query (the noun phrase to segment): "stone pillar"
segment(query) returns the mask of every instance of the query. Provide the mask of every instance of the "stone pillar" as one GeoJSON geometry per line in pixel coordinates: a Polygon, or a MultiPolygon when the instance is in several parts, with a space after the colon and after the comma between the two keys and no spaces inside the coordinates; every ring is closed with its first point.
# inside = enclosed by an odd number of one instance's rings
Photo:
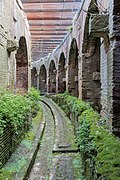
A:
{"type": "Polygon", "coordinates": [[[58,84],[59,82],[58,81],[59,71],[57,66],[56,73],[56,94],[58,94],[58,84]]]}
{"type": "Polygon", "coordinates": [[[37,71],[37,88],[39,91],[39,71],[37,71]]]}
{"type": "Polygon", "coordinates": [[[109,92],[109,96],[110,114],[111,116],[108,123],[110,128],[115,135],[120,136],[120,1],[118,0],[110,0],[109,3],[109,33],[110,43],[109,60],[108,58],[109,66],[108,74],[109,92]]]}
{"type": "Polygon", "coordinates": [[[47,87],[47,93],[49,93],[49,77],[50,79],[49,74],[49,70],[47,70],[47,79],[46,83],[47,87]]]}
{"type": "Polygon", "coordinates": [[[79,54],[78,59],[78,88],[79,98],[82,99],[82,58],[79,54]]]}
{"type": "Polygon", "coordinates": [[[68,59],[65,66],[66,74],[66,91],[68,91],[68,59]]]}

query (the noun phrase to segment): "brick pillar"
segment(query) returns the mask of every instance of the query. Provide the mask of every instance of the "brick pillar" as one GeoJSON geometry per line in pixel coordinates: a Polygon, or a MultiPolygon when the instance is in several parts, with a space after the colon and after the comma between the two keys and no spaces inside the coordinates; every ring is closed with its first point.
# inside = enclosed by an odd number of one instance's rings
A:
{"type": "Polygon", "coordinates": [[[57,67],[56,72],[56,93],[58,93],[58,82],[59,84],[58,79],[58,75],[59,71],[57,67]]]}
{"type": "Polygon", "coordinates": [[[120,1],[118,0],[110,0],[109,3],[109,32],[110,42],[109,61],[108,79],[109,83],[109,101],[111,109],[111,118],[109,121],[110,126],[111,124],[111,129],[114,134],[118,136],[120,136],[120,1]]]}
{"type": "Polygon", "coordinates": [[[68,91],[68,60],[65,66],[66,72],[66,91],[68,91]]]}
{"type": "Polygon", "coordinates": [[[49,68],[47,71],[47,82],[46,80],[47,88],[47,93],[49,93],[49,77],[50,79],[49,74],[49,68]]]}
{"type": "Polygon", "coordinates": [[[78,91],[79,95],[79,98],[82,99],[82,57],[81,56],[83,55],[79,55],[78,58],[78,89],[79,93],[78,91]]]}
{"type": "Polygon", "coordinates": [[[39,91],[39,71],[37,71],[37,88],[39,91]]]}

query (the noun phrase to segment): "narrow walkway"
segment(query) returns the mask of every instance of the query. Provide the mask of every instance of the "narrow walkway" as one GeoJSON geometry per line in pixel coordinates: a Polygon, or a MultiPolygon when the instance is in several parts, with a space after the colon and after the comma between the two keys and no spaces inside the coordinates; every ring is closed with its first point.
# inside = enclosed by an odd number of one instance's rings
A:
{"type": "Polygon", "coordinates": [[[42,100],[42,104],[46,122],[46,124],[43,136],[38,154],[37,154],[35,162],[30,174],[29,179],[30,180],[79,180],[83,180],[82,176],[81,165],[81,158],[77,147],[75,143],[75,139],[73,129],[73,127],[70,121],[65,115],[63,111],[50,99],[43,97],[42,100]]]}
{"type": "Polygon", "coordinates": [[[47,180],[48,178],[51,162],[52,157],[52,153],[54,138],[54,120],[50,110],[47,106],[42,103],[43,108],[43,112],[45,116],[45,123],[46,123],[44,132],[40,147],[40,148],[37,154],[35,162],[30,174],[29,179],[32,180],[41,180],[45,179],[47,180]]]}

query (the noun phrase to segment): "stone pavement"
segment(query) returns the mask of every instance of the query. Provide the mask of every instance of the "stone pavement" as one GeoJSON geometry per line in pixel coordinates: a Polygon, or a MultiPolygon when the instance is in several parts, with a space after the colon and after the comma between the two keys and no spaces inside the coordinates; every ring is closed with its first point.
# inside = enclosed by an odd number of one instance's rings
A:
{"type": "Polygon", "coordinates": [[[32,170],[29,177],[29,180],[82,180],[84,179],[82,175],[82,169],[80,153],[79,154],[77,146],[75,143],[75,138],[74,134],[73,127],[70,121],[65,115],[63,111],[50,99],[44,97],[43,99],[42,97],[42,104],[45,116],[46,124],[45,129],[39,150],[32,170]]]}

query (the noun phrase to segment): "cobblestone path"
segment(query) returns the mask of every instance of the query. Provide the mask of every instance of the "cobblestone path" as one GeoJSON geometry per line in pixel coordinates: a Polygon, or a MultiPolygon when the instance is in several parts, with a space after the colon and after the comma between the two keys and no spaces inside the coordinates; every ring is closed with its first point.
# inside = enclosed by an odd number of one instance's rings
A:
{"type": "Polygon", "coordinates": [[[73,129],[73,127],[70,121],[65,115],[63,111],[50,99],[46,98],[42,98],[43,103],[42,101],[43,110],[46,122],[45,131],[44,129],[43,137],[41,141],[40,149],[38,151],[35,162],[30,174],[29,179],[30,180],[83,180],[82,174],[81,161],[80,153],[78,151],[77,147],[75,143],[75,139],[73,129]]]}

